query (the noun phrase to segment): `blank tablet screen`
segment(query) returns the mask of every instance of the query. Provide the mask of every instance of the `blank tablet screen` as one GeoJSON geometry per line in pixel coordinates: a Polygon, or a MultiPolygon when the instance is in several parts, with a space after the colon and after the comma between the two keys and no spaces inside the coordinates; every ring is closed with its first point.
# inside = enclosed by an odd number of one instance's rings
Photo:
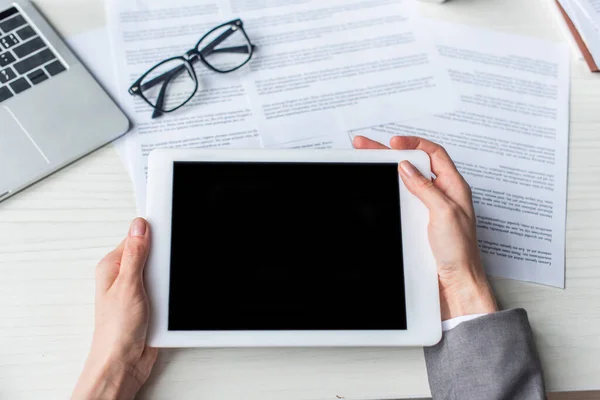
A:
{"type": "Polygon", "coordinates": [[[201,162],[174,162],[172,229],[168,326],[170,331],[237,330],[406,330],[406,317],[398,172],[397,164],[201,162]]]}

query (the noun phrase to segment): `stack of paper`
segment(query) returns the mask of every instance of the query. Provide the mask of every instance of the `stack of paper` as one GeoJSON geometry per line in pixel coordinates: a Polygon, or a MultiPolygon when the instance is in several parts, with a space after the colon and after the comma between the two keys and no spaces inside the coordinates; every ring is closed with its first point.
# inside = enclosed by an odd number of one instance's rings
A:
{"type": "Polygon", "coordinates": [[[573,40],[581,53],[589,68],[593,72],[600,72],[600,0],[550,0],[556,3],[558,10],[558,17],[564,21],[569,32],[573,40]]]}
{"type": "Polygon", "coordinates": [[[116,73],[115,97],[129,115],[134,128],[118,146],[134,183],[139,213],[145,213],[147,157],[151,150],[159,147],[264,148],[352,148],[352,138],[359,134],[387,143],[393,135],[418,135],[444,145],[473,189],[479,240],[485,266],[489,274],[564,287],[564,256],[569,96],[569,54],[566,45],[419,18],[412,0],[304,0],[300,1],[256,0],[108,0],[109,32],[116,73]],[[257,50],[251,62],[234,74],[219,74],[197,68],[201,88],[190,103],[174,112],[152,120],[152,108],[127,92],[130,85],[149,68],[167,58],[185,54],[208,29],[234,18],[241,18],[257,50]]]}
{"type": "Polygon", "coordinates": [[[409,0],[307,0],[291,2],[279,1],[215,0],[154,0],[150,2],[135,0],[113,0],[108,3],[108,24],[116,66],[120,100],[136,126],[127,141],[127,157],[135,186],[139,211],[144,212],[147,154],[156,147],[221,147],[254,148],[261,147],[352,148],[347,132],[364,127],[419,117],[452,110],[459,101],[446,72],[438,61],[438,55],[428,30],[420,26],[415,3],[409,0]],[[143,100],[127,93],[129,86],[149,68],[167,58],[184,54],[211,28],[234,18],[241,18],[249,37],[257,47],[256,54],[247,66],[231,74],[213,73],[200,64],[197,68],[201,89],[186,107],[157,119],[151,119],[152,110],[143,100]]]}

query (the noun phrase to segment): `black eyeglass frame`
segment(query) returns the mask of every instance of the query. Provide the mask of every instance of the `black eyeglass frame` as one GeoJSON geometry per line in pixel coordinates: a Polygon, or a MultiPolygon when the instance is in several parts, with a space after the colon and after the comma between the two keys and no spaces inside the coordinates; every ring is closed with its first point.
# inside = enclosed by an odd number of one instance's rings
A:
{"type": "Polygon", "coordinates": [[[236,19],[217,26],[202,36],[193,49],[187,51],[184,56],[171,57],[155,65],[146,72],[137,80],[132,84],[128,91],[132,95],[138,95],[149,105],[155,110],[151,118],[157,118],[164,113],[169,113],[177,110],[185,105],[193,98],[197,91],[198,87],[198,80],[193,65],[198,59],[208,68],[213,71],[219,73],[230,73],[246,65],[251,59],[256,47],[250,40],[243,27],[243,23],[241,19],[236,19]],[[210,54],[217,52],[247,52],[246,46],[240,46],[223,49],[216,49],[214,48],[239,30],[243,34],[250,46],[248,58],[242,63],[233,68],[226,70],[220,70],[209,63],[204,57],[210,54]],[[177,107],[166,111],[162,106],[157,106],[164,101],[164,92],[171,79],[179,74],[183,67],[186,69],[194,81],[195,87],[190,97],[177,107]],[[164,64],[176,60],[181,61],[182,65],[166,72],[141,85],[145,78],[155,69],[164,64]],[[143,94],[145,88],[153,86],[162,82],[164,82],[155,105],[143,94]],[[200,50],[198,50],[201,43],[210,35],[214,32],[229,25],[231,27],[209,43],[200,50]]]}

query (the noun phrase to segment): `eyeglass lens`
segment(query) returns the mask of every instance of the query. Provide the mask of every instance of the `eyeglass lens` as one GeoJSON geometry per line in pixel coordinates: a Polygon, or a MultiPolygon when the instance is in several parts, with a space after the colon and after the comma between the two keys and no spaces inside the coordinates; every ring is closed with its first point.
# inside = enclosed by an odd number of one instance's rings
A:
{"type": "Polygon", "coordinates": [[[215,69],[221,72],[227,72],[237,68],[247,62],[251,55],[252,51],[251,45],[241,28],[234,24],[221,27],[210,33],[198,44],[197,51],[201,53],[206,63],[215,69]]]}
{"type": "Polygon", "coordinates": [[[197,82],[189,66],[181,59],[174,59],[162,63],[154,67],[146,76],[142,81],[140,86],[142,94],[150,104],[164,112],[169,112],[179,107],[190,99],[195,93],[197,86],[197,82]]]}

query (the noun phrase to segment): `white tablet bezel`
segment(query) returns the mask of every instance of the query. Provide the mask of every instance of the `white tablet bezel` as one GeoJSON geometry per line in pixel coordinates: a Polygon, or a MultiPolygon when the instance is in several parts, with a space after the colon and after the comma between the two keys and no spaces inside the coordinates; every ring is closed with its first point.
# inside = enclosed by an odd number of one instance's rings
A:
{"type": "MultiPolygon", "coordinates": [[[[145,283],[150,302],[151,317],[147,344],[154,347],[243,347],[322,346],[427,346],[436,344],[441,338],[441,325],[438,280],[435,262],[431,253],[427,236],[428,211],[418,199],[410,193],[400,179],[400,192],[407,322],[408,330],[376,331],[372,330],[354,331],[168,331],[168,324],[173,166],[176,161],[213,161],[264,162],[397,163],[403,160],[409,160],[426,176],[431,176],[430,160],[427,154],[421,151],[370,150],[236,150],[183,149],[159,149],[152,152],[149,157],[147,200],[147,219],[150,223],[152,246],[145,272],[145,283]]],[[[202,249],[198,249],[198,257],[202,259],[202,249]]]]}

